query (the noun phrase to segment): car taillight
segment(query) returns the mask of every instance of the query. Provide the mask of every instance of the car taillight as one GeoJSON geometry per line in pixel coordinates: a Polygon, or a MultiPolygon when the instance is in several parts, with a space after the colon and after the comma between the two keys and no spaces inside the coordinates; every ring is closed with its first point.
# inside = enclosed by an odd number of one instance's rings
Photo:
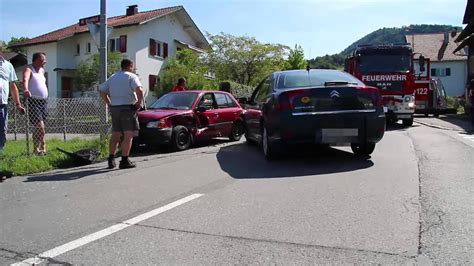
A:
{"type": "Polygon", "coordinates": [[[374,105],[374,106],[379,107],[383,107],[384,105],[383,98],[382,98],[378,89],[374,87],[359,87],[358,86],[357,91],[361,93],[361,94],[370,95],[371,98],[374,105]]]}
{"type": "Polygon", "coordinates": [[[285,92],[279,95],[278,98],[277,102],[275,104],[275,110],[278,111],[291,110],[293,109],[293,105],[292,103],[294,98],[304,95],[305,91],[303,90],[294,90],[286,92],[285,92]]]}

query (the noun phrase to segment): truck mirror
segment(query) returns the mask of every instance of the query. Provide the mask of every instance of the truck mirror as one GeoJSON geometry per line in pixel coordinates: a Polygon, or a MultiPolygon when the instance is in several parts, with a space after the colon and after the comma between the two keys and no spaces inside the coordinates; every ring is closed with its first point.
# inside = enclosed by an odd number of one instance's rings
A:
{"type": "Polygon", "coordinates": [[[420,55],[419,58],[419,64],[420,72],[424,72],[425,70],[425,57],[422,55],[420,55]]]}

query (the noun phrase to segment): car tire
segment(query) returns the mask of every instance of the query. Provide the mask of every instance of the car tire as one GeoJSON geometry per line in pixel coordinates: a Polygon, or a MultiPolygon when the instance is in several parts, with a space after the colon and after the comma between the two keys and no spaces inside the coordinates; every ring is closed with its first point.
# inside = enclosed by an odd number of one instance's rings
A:
{"type": "Polygon", "coordinates": [[[182,151],[188,149],[190,146],[192,141],[191,136],[188,129],[186,127],[182,126],[177,126],[173,128],[171,140],[172,148],[176,151],[182,151]]]}
{"type": "Polygon", "coordinates": [[[412,126],[413,124],[413,118],[409,118],[411,119],[403,119],[403,125],[407,127],[412,126]]]}
{"type": "Polygon", "coordinates": [[[274,143],[270,142],[268,137],[268,133],[266,128],[264,125],[262,133],[262,150],[264,155],[267,160],[274,160],[278,158],[278,154],[279,155],[274,143]]]}
{"type": "Polygon", "coordinates": [[[373,153],[376,144],[374,143],[367,143],[363,144],[357,143],[352,143],[351,146],[352,151],[357,155],[363,155],[368,156],[373,153]]]}
{"type": "Polygon", "coordinates": [[[238,121],[234,122],[231,132],[229,136],[230,141],[239,141],[241,138],[245,131],[243,124],[241,121],[238,121]]]}

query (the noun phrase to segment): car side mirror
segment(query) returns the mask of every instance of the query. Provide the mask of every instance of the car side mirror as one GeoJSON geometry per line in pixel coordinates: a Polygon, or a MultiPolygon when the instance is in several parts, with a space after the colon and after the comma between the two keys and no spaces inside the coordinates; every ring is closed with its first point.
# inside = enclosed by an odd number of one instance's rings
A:
{"type": "Polygon", "coordinates": [[[200,107],[197,107],[196,111],[201,113],[206,111],[207,109],[207,108],[203,106],[198,106],[200,107]]]}
{"type": "Polygon", "coordinates": [[[248,99],[247,97],[242,97],[238,98],[238,100],[239,104],[247,104],[249,100],[248,99]]]}

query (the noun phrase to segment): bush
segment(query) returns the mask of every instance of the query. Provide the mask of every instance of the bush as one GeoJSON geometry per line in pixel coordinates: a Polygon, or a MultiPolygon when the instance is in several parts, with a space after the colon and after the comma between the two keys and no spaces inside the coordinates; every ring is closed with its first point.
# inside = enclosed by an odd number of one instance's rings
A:
{"type": "Polygon", "coordinates": [[[254,89],[253,87],[241,84],[231,81],[223,81],[225,82],[221,82],[220,85],[219,89],[222,90],[223,86],[229,86],[230,88],[230,93],[235,97],[239,98],[240,97],[250,97],[254,89]]]}

